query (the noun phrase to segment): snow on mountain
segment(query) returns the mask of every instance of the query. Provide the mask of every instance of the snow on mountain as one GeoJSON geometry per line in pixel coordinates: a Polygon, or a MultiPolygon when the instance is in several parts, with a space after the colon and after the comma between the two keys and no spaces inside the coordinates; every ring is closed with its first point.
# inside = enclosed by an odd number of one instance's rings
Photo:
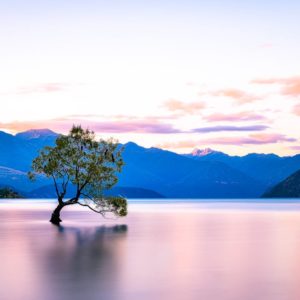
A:
{"type": "Polygon", "coordinates": [[[218,151],[216,151],[210,148],[206,148],[202,149],[195,148],[192,152],[191,155],[194,156],[200,156],[200,157],[215,153],[218,153],[218,151]]]}

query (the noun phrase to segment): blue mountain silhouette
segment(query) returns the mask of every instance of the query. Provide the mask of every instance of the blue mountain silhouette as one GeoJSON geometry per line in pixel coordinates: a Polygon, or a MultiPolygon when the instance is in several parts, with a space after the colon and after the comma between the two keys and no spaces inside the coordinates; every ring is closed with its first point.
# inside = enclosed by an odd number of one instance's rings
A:
{"type": "MultiPolygon", "coordinates": [[[[157,148],[144,148],[132,142],[125,144],[123,156],[125,163],[123,170],[119,177],[119,182],[112,192],[135,198],[153,198],[157,197],[180,198],[246,198],[259,197],[262,193],[300,168],[300,155],[289,157],[282,157],[272,154],[249,154],[245,156],[230,156],[221,152],[214,151],[210,149],[194,151],[190,154],[182,155],[157,148]]],[[[38,154],[39,149],[47,145],[53,145],[58,134],[46,129],[32,130],[13,135],[0,131],[0,184],[14,187],[22,191],[29,197],[54,197],[51,188],[51,181],[43,176],[39,176],[36,182],[29,182],[26,175],[30,167],[32,159],[38,154]]]]}

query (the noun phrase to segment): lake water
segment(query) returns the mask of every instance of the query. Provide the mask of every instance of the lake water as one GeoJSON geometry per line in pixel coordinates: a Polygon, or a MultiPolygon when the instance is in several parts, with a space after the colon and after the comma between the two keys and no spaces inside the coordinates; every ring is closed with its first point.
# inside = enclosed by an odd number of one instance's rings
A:
{"type": "Polygon", "coordinates": [[[273,202],[245,201],[153,201],[130,201],[128,217],[115,220],[102,218],[98,215],[81,207],[67,207],[62,215],[63,221],[61,228],[51,225],[48,220],[55,203],[51,201],[25,200],[1,200],[0,205],[0,257],[1,261],[0,274],[0,300],[75,300],[79,299],[96,300],[188,300],[192,299],[219,300],[300,300],[300,203],[281,200],[273,202]]]}

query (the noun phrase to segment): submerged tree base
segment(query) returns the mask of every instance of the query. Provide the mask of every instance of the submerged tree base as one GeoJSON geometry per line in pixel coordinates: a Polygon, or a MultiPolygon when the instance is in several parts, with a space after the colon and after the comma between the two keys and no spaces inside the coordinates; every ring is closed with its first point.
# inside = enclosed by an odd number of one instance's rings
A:
{"type": "Polygon", "coordinates": [[[62,221],[59,217],[55,216],[52,215],[50,220],[49,220],[52,224],[56,225],[60,225],[60,224],[62,221]]]}
{"type": "Polygon", "coordinates": [[[52,224],[57,225],[59,226],[62,221],[60,218],[60,213],[56,211],[60,211],[61,209],[61,208],[59,205],[54,211],[51,216],[51,219],[49,220],[52,224]]]}
{"type": "Polygon", "coordinates": [[[56,225],[60,225],[60,224],[62,221],[59,217],[53,214],[52,215],[50,220],[49,220],[52,224],[56,225]]]}

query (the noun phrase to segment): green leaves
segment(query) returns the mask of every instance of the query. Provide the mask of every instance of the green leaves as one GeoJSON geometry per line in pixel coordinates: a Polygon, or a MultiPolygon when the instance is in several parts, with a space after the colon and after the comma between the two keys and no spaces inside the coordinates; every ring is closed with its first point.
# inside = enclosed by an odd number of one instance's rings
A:
{"type": "Polygon", "coordinates": [[[127,200],[124,198],[120,196],[102,196],[98,198],[89,199],[85,199],[84,202],[79,202],[80,205],[85,206],[89,208],[95,212],[102,214],[104,216],[106,216],[106,214],[111,213],[117,217],[122,217],[127,215],[127,200]]]}
{"type": "Polygon", "coordinates": [[[107,201],[109,205],[110,205],[112,210],[115,215],[120,216],[126,216],[127,214],[127,202],[125,198],[118,196],[120,197],[111,197],[107,198],[107,201]]]}
{"type": "Polygon", "coordinates": [[[118,147],[117,141],[112,139],[96,141],[94,132],[88,129],[84,129],[80,126],[73,126],[68,135],[60,135],[57,139],[54,147],[46,147],[41,150],[38,157],[33,160],[32,165],[33,172],[28,173],[29,179],[34,179],[35,174],[43,174],[48,177],[52,178],[56,189],[58,198],[63,198],[67,191],[69,183],[76,187],[76,193],[70,203],[78,203],[80,198],[87,198],[94,201],[95,205],[103,206],[108,209],[116,215],[124,217],[127,213],[127,204],[126,199],[119,197],[102,198],[102,190],[112,188],[118,181],[117,173],[120,172],[124,164],[122,158],[122,148],[118,147]],[[101,196],[101,200],[99,203],[99,196],[101,196]]]}

